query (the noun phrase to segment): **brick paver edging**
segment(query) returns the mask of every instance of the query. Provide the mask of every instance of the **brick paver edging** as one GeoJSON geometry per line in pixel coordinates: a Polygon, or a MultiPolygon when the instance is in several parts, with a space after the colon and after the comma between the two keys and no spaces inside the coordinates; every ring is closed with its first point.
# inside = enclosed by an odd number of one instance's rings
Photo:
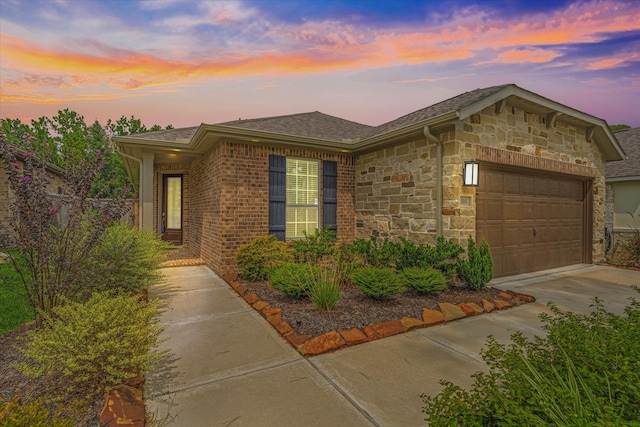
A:
{"type": "Polygon", "coordinates": [[[239,283],[237,274],[229,274],[222,278],[257,311],[303,356],[312,356],[336,350],[342,347],[355,345],[383,338],[401,333],[483,313],[506,309],[514,306],[536,301],[535,297],[509,290],[499,293],[497,298],[492,301],[482,299],[482,306],[473,302],[453,304],[449,303],[438,303],[440,310],[423,309],[422,319],[408,317],[369,325],[362,328],[353,328],[342,331],[331,331],[316,337],[308,335],[298,335],[288,323],[282,320],[282,309],[273,307],[255,294],[249,293],[247,287],[239,283]]]}

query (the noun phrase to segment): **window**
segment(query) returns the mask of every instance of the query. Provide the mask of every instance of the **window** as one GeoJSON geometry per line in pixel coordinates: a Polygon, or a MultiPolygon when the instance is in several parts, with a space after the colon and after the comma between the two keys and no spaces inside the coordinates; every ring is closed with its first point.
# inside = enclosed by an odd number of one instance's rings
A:
{"type": "Polygon", "coordinates": [[[275,234],[280,240],[300,238],[304,237],[304,231],[312,232],[325,226],[336,232],[337,196],[337,163],[333,161],[322,161],[322,175],[320,175],[320,168],[321,162],[314,160],[309,160],[270,155],[269,160],[269,234],[275,234]],[[322,225],[320,221],[320,203],[322,203],[322,225]],[[322,194],[319,190],[322,179],[322,194]]]}
{"type": "Polygon", "coordinates": [[[286,238],[300,238],[304,237],[304,231],[313,232],[318,226],[318,199],[319,195],[318,180],[318,162],[300,159],[286,158],[286,238]]]}
{"type": "Polygon", "coordinates": [[[638,219],[637,215],[640,215],[640,192],[638,192],[638,181],[625,181],[621,182],[613,182],[614,198],[614,229],[620,229],[622,230],[629,229],[634,226],[634,218],[638,219]]]}

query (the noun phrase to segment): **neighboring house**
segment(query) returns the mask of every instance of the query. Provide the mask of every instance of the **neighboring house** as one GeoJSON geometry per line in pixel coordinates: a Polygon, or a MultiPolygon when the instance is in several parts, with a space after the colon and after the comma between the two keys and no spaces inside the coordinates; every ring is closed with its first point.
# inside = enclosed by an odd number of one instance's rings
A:
{"type": "Polygon", "coordinates": [[[606,163],[606,202],[607,210],[606,225],[611,241],[610,250],[619,249],[619,244],[629,237],[633,229],[640,229],[640,128],[633,128],[620,131],[614,133],[627,156],[626,160],[606,163]]]}
{"type": "MultiPolygon", "coordinates": [[[[14,194],[10,188],[7,174],[5,167],[4,160],[0,157],[0,221],[7,224],[11,217],[11,203],[15,198],[14,194]]],[[[47,192],[52,195],[59,195],[69,188],[68,184],[65,180],[64,176],[64,171],[60,168],[52,164],[48,164],[45,169],[49,183],[47,188],[47,192]]],[[[18,163],[21,168],[24,157],[18,156],[18,163]]],[[[3,141],[2,143],[7,143],[3,141]]]]}
{"type": "Polygon", "coordinates": [[[139,194],[142,228],[162,232],[164,238],[187,247],[221,275],[235,271],[234,255],[239,246],[257,236],[272,233],[281,239],[301,238],[303,230],[331,227],[342,241],[374,235],[434,244],[438,235],[466,246],[468,235],[489,240],[493,256],[496,277],[574,264],[604,260],[605,226],[605,161],[622,160],[624,153],[605,121],[510,84],[471,91],[375,127],[361,124],[316,112],[229,122],[114,138],[139,194]],[[471,160],[479,161],[479,187],[463,186],[462,172],[464,163],[471,160]]]}

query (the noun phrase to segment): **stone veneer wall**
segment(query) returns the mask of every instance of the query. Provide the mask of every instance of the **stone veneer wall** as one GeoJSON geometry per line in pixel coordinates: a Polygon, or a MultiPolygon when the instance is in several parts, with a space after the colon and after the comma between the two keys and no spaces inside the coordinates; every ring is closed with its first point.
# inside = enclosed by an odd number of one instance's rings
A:
{"type": "Polygon", "coordinates": [[[183,235],[183,246],[189,246],[190,226],[190,188],[189,165],[185,164],[158,164],[154,166],[154,201],[153,205],[156,210],[154,213],[154,230],[160,231],[160,207],[162,192],[162,176],[169,174],[183,174],[182,209],[183,235]]]}
{"type": "MultiPolygon", "coordinates": [[[[437,135],[443,142],[443,236],[464,245],[468,235],[475,236],[475,188],[463,187],[461,174],[464,161],[478,158],[479,148],[483,146],[520,154],[519,163],[549,171],[583,176],[585,180],[592,179],[593,213],[593,260],[597,262],[604,259],[605,195],[603,156],[592,141],[587,141],[585,131],[559,122],[547,129],[545,117],[510,106],[507,102],[501,113],[496,113],[494,106],[489,107],[457,124],[454,129],[437,135]],[[467,207],[463,200],[470,201],[467,207]]],[[[376,235],[394,238],[402,236],[415,242],[433,244],[435,240],[435,186],[436,144],[422,138],[358,156],[356,160],[356,205],[357,237],[376,235]]]]}
{"type": "MultiPolygon", "coordinates": [[[[190,232],[190,245],[199,248],[200,257],[210,266],[219,273],[224,274],[236,272],[234,257],[239,246],[258,236],[268,234],[269,180],[269,154],[311,159],[336,161],[338,165],[338,212],[337,216],[338,240],[351,241],[355,234],[354,207],[354,163],[353,156],[284,148],[263,147],[257,144],[234,142],[223,142],[191,164],[189,173],[191,178],[190,196],[191,202],[190,216],[192,228],[190,232]]],[[[320,218],[322,218],[322,205],[320,205],[320,218]]]]}

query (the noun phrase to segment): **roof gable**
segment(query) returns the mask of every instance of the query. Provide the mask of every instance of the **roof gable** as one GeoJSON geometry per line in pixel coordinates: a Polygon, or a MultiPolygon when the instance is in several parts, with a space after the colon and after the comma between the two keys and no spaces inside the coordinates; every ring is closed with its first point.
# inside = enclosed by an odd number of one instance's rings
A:
{"type": "Polygon", "coordinates": [[[383,124],[372,129],[366,136],[368,138],[384,134],[400,128],[431,119],[454,111],[458,111],[475,103],[489,96],[510,85],[506,85],[494,86],[481,89],[476,89],[448,99],[408,114],[392,121],[383,124]]]}
{"type": "Polygon", "coordinates": [[[622,148],[627,155],[625,160],[606,163],[606,178],[640,177],[640,127],[619,131],[614,133],[622,148]]]}

